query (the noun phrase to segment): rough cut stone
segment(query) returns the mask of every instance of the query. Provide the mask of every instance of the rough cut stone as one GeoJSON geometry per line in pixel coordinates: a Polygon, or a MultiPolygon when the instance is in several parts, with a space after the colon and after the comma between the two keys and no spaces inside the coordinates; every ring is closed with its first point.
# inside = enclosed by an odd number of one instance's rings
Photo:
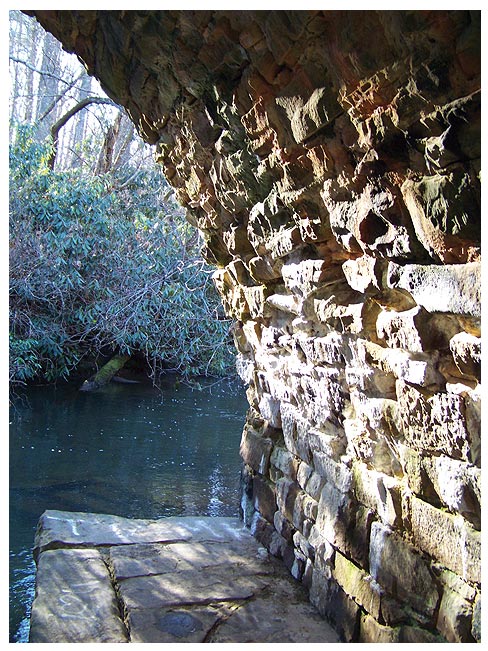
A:
{"type": "Polygon", "coordinates": [[[415,626],[400,626],[398,641],[402,643],[415,643],[419,644],[426,643],[445,643],[446,641],[441,635],[433,633],[429,630],[415,626]]]}
{"type": "Polygon", "coordinates": [[[399,630],[394,628],[379,624],[378,621],[368,614],[361,616],[360,627],[359,641],[365,643],[399,643],[399,630]]]}
{"type": "Polygon", "coordinates": [[[426,553],[439,561],[447,568],[458,574],[465,580],[479,583],[481,579],[481,537],[480,532],[475,530],[460,516],[455,516],[440,510],[417,498],[411,497],[411,523],[415,544],[426,553]]]}
{"type": "Polygon", "coordinates": [[[481,596],[477,594],[473,607],[473,613],[471,633],[476,642],[481,642],[481,596]]]}
{"type": "Polygon", "coordinates": [[[261,515],[259,511],[254,511],[249,527],[251,533],[265,548],[269,550],[273,541],[273,539],[276,533],[272,524],[265,518],[261,515]]]}
{"type": "Polygon", "coordinates": [[[328,455],[314,449],[313,454],[313,466],[317,474],[322,478],[325,483],[329,483],[336,487],[340,492],[345,493],[349,490],[352,482],[352,473],[345,463],[341,463],[335,460],[328,455]]]}
{"type": "Polygon", "coordinates": [[[244,538],[238,541],[192,543],[178,542],[166,544],[158,543],[148,544],[140,543],[111,547],[109,553],[110,562],[113,568],[114,575],[118,581],[134,577],[169,574],[177,571],[200,571],[213,566],[218,566],[225,562],[229,562],[239,569],[240,575],[246,576],[255,572],[266,574],[273,571],[273,566],[267,562],[267,557],[258,551],[252,540],[244,538]],[[243,558],[243,551],[247,552],[247,558],[243,558]]]}
{"type": "Polygon", "coordinates": [[[454,512],[460,512],[475,528],[480,529],[481,503],[481,474],[479,468],[466,462],[455,460],[443,455],[433,457],[401,445],[401,455],[402,461],[411,491],[424,500],[436,506],[444,505],[454,512]]]}
{"type": "Polygon", "coordinates": [[[435,581],[426,562],[414,548],[387,527],[376,522],[372,524],[370,548],[370,571],[375,580],[388,592],[396,598],[409,604],[417,610],[431,617],[434,613],[439,600],[439,595],[435,581]]]}
{"type": "Polygon", "coordinates": [[[310,599],[321,614],[329,619],[334,625],[339,634],[342,641],[349,642],[357,637],[357,630],[359,623],[360,609],[354,601],[348,598],[346,594],[331,577],[315,569],[314,568],[310,592],[310,599]]]}
{"type": "Polygon", "coordinates": [[[295,529],[291,523],[280,511],[276,511],[274,515],[274,524],[277,531],[288,541],[292,541],[295,529]]]}
{"type": "Polygon", "coordinates": [[[444,585],[450,590],[455,592],[464,599],[470,602],[474,601],[477,595],[476,590],[468,583],[462,579],[456,574],[450,570],[442,569],[439,574],[439,579],[443,585],[444,585]]]}
{"type": "Polygon", "coordinates": [[[378,620],[380,615],[380,608],[381,592],[378,584],[375,583],[371,576],[356,566],[337,551],[335,557],[333,575],[335,579],[342,588],[344,592],[354,599],[366,612],[372,615],[375,620],[378,620]]]}
{"type": "Polygon", "coordinates": [[[273,440],[264,438],[247,428],[243,431],[240,448],[240,453],[243,460],[246,463],[257,472],[263,474],[267,474],[271,451],[273,447],[273,440]]]}
{"type": "Polygon", "coordinates": [[[297,471],[299,460],[285,448],[277,445],[273,448],[270,459],[272,465],[273,465],[281,471],[292,480],[296,480],[297,471]]]}
{"type": "Polygon", "coordinates": [[[322,260],[304,260],[297,262],[285,262],[282,267],[281,270],[285,287],[292,292],[305,297],[320,287],[322,288],[328,284],[334,283],[344,278],[340,268],[332,267],[332,269],[322,260]]]}
{"type": "Polygon", "coordinates": [[[217,567],[203,571],[192,570],[177,571],[177,583],[175,577],[168,573],[155,575],[132,577],[122,580],[119,586],[120,595],[129,610],[144,608],[162,608],[184,604],[206,604],[222,601],[237,601],[251,598],[262,586],[260,582],[249,576],[241,576],[239,572],[231,572],[227,566],[225,577],[222,573],[222,567],[217,567]]]}
{"type": "Polygon", "coordinates": [[[347,293],[345,289],[340,295],[333,294],[327,299],[315,299],[304,303],[304,311],[307,316],[324,325],[344,335],[361,335],[371,331],[374,326],[380,307],[371,299],[364,299],[355,295],[351,296],[352,289],[347,293]]]}
{"type": "Polygon", "coordinates": [[[344,363],[344,338],[337,332],[333,331],[323,337],[297,337],[298,342],[308,358],[315,363],[324,363],[332,365],[344,363]]]}
{"type": "Polygon", "coordinates": [[[430,623],[430,618],[426,618],[421,616],[407,604],[396,599],[384,591],[381,597],[381,619],[388,627],[394,627],[409,622],[423,620],[423,623],[430,623]]]}
{"type": "Polygon", "coordinates": [[[343,263],[342,268],[348,284],[356,291],[363,293],[369,289],[381,289],[381,273],[379,269],[379,264],[377,258],[365,255],[356,259],[350,260],[343,263]]]}
{"type": "Polygon", "coordinates": [[[402,513],[400,483],[396,480],[382,473],[369,469],[363,464],[359,463],[355,463],[353,468],[354,480],[354,491],[357,498],[360,502],[374,510],[379,516],[384,523],[393,527],[401,522],[402,513]]]}
{"type": "Polygon", "coordinates": [[[300,432],[307,442],[313,458],[316,452],[320,455],[324,455],[336,462],[340,462],[346,450],[347,443],[343,425],[336,422],[334,424],[329,420],[325,420],[320,427],[309,427],[304,433],[300,432]]]}
{"type": "Polygon", "coordinates": [[[348,451],[350,455],[355,457],[376,471],[395,477],[401,475],[399,444],[403,439],[401,432],[397,401],[388,399],[368,398],[359,392],[355,391],[351,393],[351,405],[359,418],[353,420],[348,418],[344,422],[344,427],[349,445],[348,451]]]}
{"type": "Polygon", "coordinates": [[[426,394],[398,379],[397,384],[397,391],[404,437],[407,444],[417,450],[431,452],[441,452],[452,457],[469,461],[474,461],[473,457],[476,452],[471,445],[470,436],[467,426],[463,397],[453,394],[446,393],[426,394]]]}
{"type": "Polygon", "coordinates": [[[434,259],[444,262],[458,261],[464,258],[449,251],[449,244],[452,235],[465,232],[469,238],[469,231],[478,221],[477,215],[478,211],[477,200],[470,194],[470,181],[466,182],[461,170],[450,174],[443,174],[427,175],[420,181],[407,180],[403,183],[401,188],[405,203],[409,211],[418,239],[434,259]]]}
{"type": "Polygon", "coordinates": [[[481,371],[481,339],[469,333],[463,332],[454,336],[450,341],[450,349],[453,355],[454,361],[457,367],[461,373],[475,378],[479,380],[481,371]]]}
{"type": "Polygon", "coordinates": [[[441,601],[437,622],[437,628],[448,642],[474,642],[473,638],[471,634],[471,624],[473,612],[472,605],[457,594],[449,589],[445,589],[441,601]]]}
{"type": "Polygon", "coordinates": [[[224,618],[211,638],[211,642],[218,643],[234,643],[238,640],[243,643],[254,643],[264,641],[277,644],[288,643],[329,643],[338,641],[336,636],[329,627],[324,626],[325,622],[313,607],[303,601],[303,593],[298,600],[292,590],[283,590],[282,601],[273,603],[269,595],[264,593],[262,598],[247,602],[243,604],[233,612],[231,617],[224,618]],[[292,620],[296,623],[290,626],[292,620]],[[259,637],[255,634],[259,630],[259,637]]]}
{"type": "Polygon", "coordinates": [[[297,474],[297,482],[302,489],[304,489],[314,469],[309,465],[306,462],[302,461],[299,466],[297,474]]]}
{"type": "Polygon", "coordinates": [[[281,418],[284,441],[287,449],[294,455],[307,462],[311,462],[311,456],[310,447],[305,436],[300,436],[300,431],[304,431],[307,426],[307,421],[301,417],[297,408],[286,402],[282,402],[280,407],[281,413],[281,418]]]}
{"type": "Polygon", "coordinates": [[[466,412],[466,422],[467,428],[470,438],[471,448],[469,458],[476,466],[481,467],[481,393],[480,389],[481,385],[478,385],[474,391],[467,395],[465,393],[463,396],[466,412]]]}
{"type": "Polygon", "coordinates": [[[441,455],[433,458],[427,457],[422,461],[422,468],[431,483],[436,494],[444,505],[454,513],[459,512],[479,530],[481,523],[481,471],[476,466],[441,455]]]}
{"type": "Polygon", "coordinates": [[[413,353],[405,350],[384,348],[384,347],[369,341],[358,340],[358,344],[360,349],[364,350],[365,359],[365,363],[370,363],[387,373],[392,373],[397,379],[401,379],[409,383],[421,386],[428,386],[434,384],[438,384],[442,382],[440,374],[435,367],[437,361],[436,356],[419,352],[413,353]]]}
{"type": "Polygon", "coordinates": [[[310,495],[313,500],[318,501],[320,498],[321,491],[325,483],[324,479],[321,475],[314,471],[313,471],[308,480],[305,487],[305,491],[310,495]]]}
{"type": "Polygon", "coordinates": [[[274,514],[277,509],[275,490],[274,484],[260,475],[256,475],[253,479],[253,496],[255,509],[261,513],[269,522],[273,522],[274,514]]]}
{"type": "Polygon", "coordinates": [[[399,348],[415,353],[435,351],[449,347],[449,340],[460,331],[459,321],[454,316],[431,314],[421,306],[417,306],[410,309],[398,312],[387,310],[380,312],[376,321],[376,332],[379,339],[384,341],[388,346],[394,349],[399,348]]]}
{"type": "Polygon", "coordinates": [[[273,427],[280,428],[282,423],[281,424],[280,402],[268,394],[264,394],[260,400],[259,404],[259,408],[262,415],[269,423],[273,427]]]}
{"type": "Polygon", "coordinates": [[[479,263],[473,263],[462,265],[400,265],[390,262],[388,269],[388,287],[399,288],[408,291],[419,305],[423,306],[428,312],[444,312],[479,317],[481,313],[481,267],[479,263]]]}
{"type": "Polygon", "coordinates": [[[320,533],[328,542],[344,552],[347,552],[348,540],[348,531],[354,516],[351,499],[349,495],[340,491],[333,484],[325,484],[321,494],[318,509],[316,525],[320,533]]]}
{"type": "Polygon", "coordinates": [[[190,608],[186,606],[173,608],[146,608],[142,610],[131,610],[128,616],[128,623],[131,634],[131,643],[200,643],[204,642],[209,630],[216,625],[220,618],[228,614],[232,614],[232,609],[224,605],[219,608],[214,606],[190,608]]]}
{"type": "Polygon", "coordinates": [[[278,481],[276,485],[277,490],[276,497],[278,507],[284,516],[291,522],[293,521],[295,507],[295,503],[299,495],[303,493],[297,483],[287,478],[283,478],[278,481]]]}

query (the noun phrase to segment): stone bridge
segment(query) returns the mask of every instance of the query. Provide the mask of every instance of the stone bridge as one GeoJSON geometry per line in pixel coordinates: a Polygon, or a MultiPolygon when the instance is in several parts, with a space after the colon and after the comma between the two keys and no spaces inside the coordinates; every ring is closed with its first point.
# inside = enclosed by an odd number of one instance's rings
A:
{"type": "Polygon", "coordinates": [[[112,99],[124,106],[146,141],[157,145],[157,156],[189,219],[204,234],[204,257],[216,266],[215,281],[228,315],[234,319],[238,369],[248,388],[249,409],[242,437],[243,478],[242,509],[244,522],[259,541],[309,590],[309,598],[345,641],[393,641],[408,627],[412,641],[480,641],[480,11],[47,11],[30,12],[72,52],[76,52],[112,99]]]}

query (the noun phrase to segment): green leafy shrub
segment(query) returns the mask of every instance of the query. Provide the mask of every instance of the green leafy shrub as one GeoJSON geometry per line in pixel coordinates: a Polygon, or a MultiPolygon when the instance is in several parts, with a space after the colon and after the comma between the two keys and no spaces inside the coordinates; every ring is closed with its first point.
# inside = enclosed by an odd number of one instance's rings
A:
{"type": "Polygon", "coordinates": [[[154,376],[166,369],[176,370],[184,376],[201,375],[227,375],[233,373],[233,358],[228,321],[224,318],[211,277],[211,271],[199,257],[198,235],[175,205],[161,200],[161,194],[168,191],[168,186],[157,167],[135,176],[132,182],[117,190],[120,183],[115,173],[98,176],[77,170],[52,171],[48,167],[49,145],[36,143],[29,129],[21,127],[10,151],[10,377],[13,384],[40,377],[48,381],[68,377],[84,357],[97,357],[101,352],[142,353],[150,365],[154,376]]]}

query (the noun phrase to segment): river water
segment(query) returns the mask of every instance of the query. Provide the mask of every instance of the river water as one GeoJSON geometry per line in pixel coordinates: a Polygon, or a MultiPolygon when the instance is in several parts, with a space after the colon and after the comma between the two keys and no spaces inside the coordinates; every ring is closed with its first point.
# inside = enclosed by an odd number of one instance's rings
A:
{"type": "Polygon", "coordinates": [[[47,509],[107,513],[136,518],[156,518],[178,515],[233,516],[238,515],[240,462],[239,443],[247,405],[244,389],[237,383],[204,384],[203,390],[193,390],[183,384],[176,387],[170,376],[160,391],[148,384],[112,384],[94,393],[79,392],[76,387],[31,387],[21,400],[16,401],[10,412],[10,642],[27,642],[30,608],[34,592],[35,566],[31,556],[37,518],[47,509]]]}

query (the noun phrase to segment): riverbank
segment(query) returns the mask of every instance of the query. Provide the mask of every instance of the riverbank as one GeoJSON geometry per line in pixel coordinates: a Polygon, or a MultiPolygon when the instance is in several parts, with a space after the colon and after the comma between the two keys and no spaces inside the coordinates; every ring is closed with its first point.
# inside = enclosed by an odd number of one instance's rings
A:
{"type": "Polygon", "coordinates": [[[32,607],[30,643],[130,642],[169,643],[193,642],[282,643],[338,642],[338,637],[308,601],[305,589],[289,575],[284,566],[261,547],[238,518],[220,517],[173,517],[156,520],[138,520],[106,515],[48,511],[40,519],[34,549],[38,568],[35,600],[32,607]]]}

